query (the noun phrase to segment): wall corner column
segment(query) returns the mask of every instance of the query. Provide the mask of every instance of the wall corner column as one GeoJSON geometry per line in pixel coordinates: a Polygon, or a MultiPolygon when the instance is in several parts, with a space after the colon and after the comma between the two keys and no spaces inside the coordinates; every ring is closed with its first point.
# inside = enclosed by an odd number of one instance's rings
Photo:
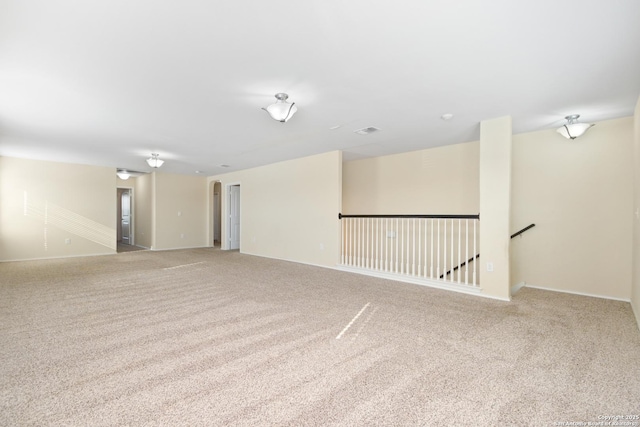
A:
{"type": "Polygon", "coordinates": [[[481,256],[479,260],[480,286],[486,295],[497,299],[510,300],[510,261],[509,257],[510,235],[511,173],[512,127],[512,121],[510,116],[506,116],[481,122],[480,151],[480,239],[479,252],[481,256]]]}
{"type": "Polygon", "coordinates": [[[634,112],[634,162],[633,166],[634,172],[634,201],[632,253],[632,275],[631,304],[639,329],[640,327],[640,96],[636,104],[634,112]]]}

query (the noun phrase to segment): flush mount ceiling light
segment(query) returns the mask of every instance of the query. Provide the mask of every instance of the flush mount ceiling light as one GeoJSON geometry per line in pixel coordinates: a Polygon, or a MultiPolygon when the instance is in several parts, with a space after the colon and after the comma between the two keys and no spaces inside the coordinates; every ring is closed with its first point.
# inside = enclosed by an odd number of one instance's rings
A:
{"type": "Polygon", "coordinates": [[[158,158],[160,154],[152,153],[151,155],[152,157],[146,160],[149,166],[153,168],[157,168],[161,167],[164,162],[164,161],[158,158]]]}
{"type": "Polygon", "coordinates": [[[126,180],[132,175],[125,169],[118,169],[117,171],[117,175],[120,179],[125,180],[126,180]]]}
{"type": "Polygon", "coordinates": [[[565,119],[569,122],[556,130],[557,132],[566,138],[570,139],[574,139],[584,134],[590,127],[594,126],[594,124],[584,123],[578,123],[577,120],[581,115],[576,114],[574,115],[566,116],[565,119]]]}
{"type": "Polygon", "coordinates": [[[275,95],[277,101],[273,104],[272,104],[267,107],[262,109],[268,112],[273,119],[284,123],[290,119],[296,112],[297,108],[294,103],[290,103],[286,102],[289,96],[285,93],[279,93],[275,95]]]}

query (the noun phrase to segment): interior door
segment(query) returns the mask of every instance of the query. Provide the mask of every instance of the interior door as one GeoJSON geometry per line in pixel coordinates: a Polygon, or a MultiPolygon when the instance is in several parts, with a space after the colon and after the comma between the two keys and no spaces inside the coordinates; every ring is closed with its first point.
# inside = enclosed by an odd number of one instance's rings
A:
{"type": "Polygon", "coordinates": [[[130,233],[131,235],[131,202],[130,191],[123,191],[121,198],[121,221],[122,239],[122,243],[127,244],[131,244],[130,233]]]}
{"type": "Polygon", "coordinates": [[[240,185],[233,185],[229,187],[229,249],[240,249],[240,185]]]}

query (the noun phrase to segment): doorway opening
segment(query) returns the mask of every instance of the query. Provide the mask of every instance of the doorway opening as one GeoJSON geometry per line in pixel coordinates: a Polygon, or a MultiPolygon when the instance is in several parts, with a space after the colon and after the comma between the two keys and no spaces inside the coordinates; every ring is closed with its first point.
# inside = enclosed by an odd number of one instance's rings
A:
{"type": "Polygon", "coordinates": [[[240,249],[241,227],[240,187],[241,185],[237,184],[227,186],[228,190],[227,217],[228,221],[227,226],[227,249],[232,250],[240,249]]]}
{"type": "Polygon", "coordinates": [[[136,246],[134,241],[133,216],[133,189],[129,188],[117,188],[117,252],[125,252],[143,249],[136,246]]]}

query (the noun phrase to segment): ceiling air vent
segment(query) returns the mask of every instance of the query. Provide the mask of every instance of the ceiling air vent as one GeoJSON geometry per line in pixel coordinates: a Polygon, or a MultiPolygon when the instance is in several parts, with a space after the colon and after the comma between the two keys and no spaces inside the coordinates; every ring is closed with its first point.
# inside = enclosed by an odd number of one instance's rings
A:
{"type": "Polygon", "coordinates": [[[357,130],[354,131],[354,132],[361,135],[367,135],[378,131],[381,129],[374,127],[366,127],[368,128],[364,128],[357,130]]]}

